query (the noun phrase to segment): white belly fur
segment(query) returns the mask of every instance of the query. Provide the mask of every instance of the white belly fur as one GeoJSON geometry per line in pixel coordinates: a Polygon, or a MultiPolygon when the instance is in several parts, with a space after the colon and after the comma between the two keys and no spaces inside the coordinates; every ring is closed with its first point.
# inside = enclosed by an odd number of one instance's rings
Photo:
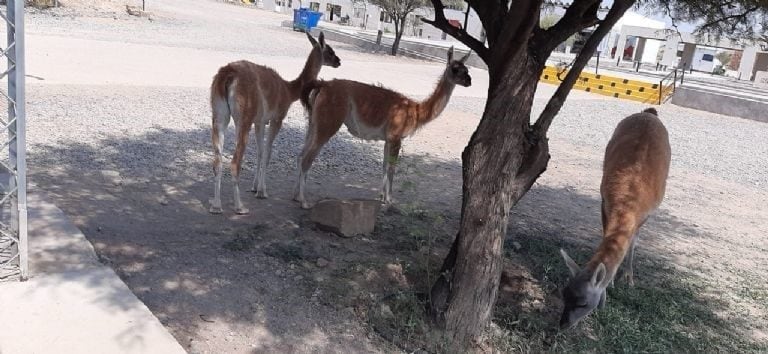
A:
{"type": "Polygon", "coordinates": [[[381,141],[386,140],[386,124],[376,127],[370,126],[361,121],[361,120],[353,104],[346,119],[345,118],[344,124],[352,135],[361,139],[368,140],[377,140],[381,141]]]}

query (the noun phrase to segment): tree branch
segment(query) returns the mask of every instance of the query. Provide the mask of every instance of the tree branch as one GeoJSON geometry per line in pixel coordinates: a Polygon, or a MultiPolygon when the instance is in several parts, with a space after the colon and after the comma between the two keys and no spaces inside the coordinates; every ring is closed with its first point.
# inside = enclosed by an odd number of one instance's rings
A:
{"type": "Polygon", "coordinates": [[[506,15],[498,17],[503,18],[501,29],[499,33],[498,43],[504,45],[511,40],[511,39],[521,34],[518,32],[524,20],[531,17],[535,17],[536,19],[535,23],[538,24],[538,11],[541,5],[542,0],[518,0],[514,2],[514,9],[510,8],[506,15]]]}
{"type": "Polygon", "coordinates": [[[551,51],[574,34],[586,28],[596,25],[600,21],[597,17],[597,12],[601,2],[598,0],[582,0],[578,1],[574,1],[567,9],[563,17],[554,25],[540,34],[545,38],[535,40],[540,43],[546,43],[545,47],[547,51],[551,51]]]}
{"type": "Polygon", "coordinates": [[[500,29],[500,20],[507,11],[507,4],[510,0],[467,0],[468,5],[476,12],[485,30],[487,39],[490,47],[493,47],[497,40],[500,29]]]}
{"type": "Polygon", "coordinates": [[[540,16],[540,10],[543,0],[519,0],[515,2],[515,9],[509,11],[505,17],[503,27],[501,31],[497,46],[499,50],[495,51],[493,61],[489,66],[489,70],[493,70],[502,66],[502,62],[516,57],[519,52],[527,48],[526,42],[530,40],[532,35],[539,26],[540,16]]]}
{"type": "Polygon", "coordinates": [[[533,127],[533,132],[540,137],[544,137],[546,134],[552,121],[561,108],[579,76],[603,38],[623,15],[635,2],[635,0],[616,0],[606,16],[601,22],[598,27],[587,40],[584,46],[576,58],[572,67],[549,101],[533,127]]]}
{"type": "Polygon", "coordinates": [[[445,17],[443,10],[444,10],[444,6],[440,0],[431,0],[432,3],[435,9],[435,20],[430,20],[422,18],[422,22],[427,23],[441,30],[455,38],[466,45],[478,55],[484,62],[488,63],[488,48],[481,42],[472,36],[463,29],[456,28],[449,23],[445,17]]]}
{"type": "Polygon", "coordinates": [[[733,19],[740,20],[744,19],[752,13],[760,9],[760,5],[745,9],[743,12],[729,15],[726,16],[720,7],[720,12],[724,17],[713,20],[698,27],[701,31],[707,28],[712,27],[721,23],[726,22],[733,19]]]}

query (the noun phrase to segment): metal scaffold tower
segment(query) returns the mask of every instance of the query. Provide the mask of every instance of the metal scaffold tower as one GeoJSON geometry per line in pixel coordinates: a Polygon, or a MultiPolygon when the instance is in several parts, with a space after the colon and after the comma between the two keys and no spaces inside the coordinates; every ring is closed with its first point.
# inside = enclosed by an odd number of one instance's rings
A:
{"type": "Polygon", "coordinates": [[[0,79],[7,81],[7,91],[0,88],[0,92],[7,100],[7,117],[0,115],[0,136],[8,138],[0,140],[1,151],[8,147],[8,155],[0,153],[0,280],[25,280],[28,276],[27,206],[26,185],[25,75],[24,18],[24,0],[7,0],[5,10],[0,6],[0,16],[6,22],[7,42],[6,48],[0,48],[0,57],[7,58],[7,67],[0,74],[0,79]]]}

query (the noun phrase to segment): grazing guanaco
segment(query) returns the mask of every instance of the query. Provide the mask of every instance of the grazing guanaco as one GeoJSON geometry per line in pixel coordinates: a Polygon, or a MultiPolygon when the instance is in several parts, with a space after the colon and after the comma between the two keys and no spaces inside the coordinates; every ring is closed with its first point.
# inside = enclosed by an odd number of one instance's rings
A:
{"type": "Polygon", "coordinates": [[[432,94],[423,101],[417,102],[397,92],[381,87],[348,80],[317,81],[302,97],[302,102],[307,110],[309,118],[309,123],[305,143],[297,162],[299,173],[293,198],[304,208],[311,207],[305,197],[306,176],[315,158],[323,146],[344,124],[352,135],[365,140],[384,140],[382,201],[388,204],[391,200],[391,187],[402,139],[412,134],[419,128],[438,117],[445,108],[456,84],[466,87],[471,86],[471,79],[467,68],[464,64],[470,53],[458,60],[453,60],[453,46],[448,51],[446,67],[432,94]]]}
{"type": "Polygon", "coordinates": [[[618,124],[606,148],[603,167],[603,177],[601,182],[603,238],[596,252],[583,269],[563,250],[559,250],[572,276],[562,293],[565,307],[560,320],[560,328],[571,328],[598,307],[603,307],[606,300],[606,287],[612,283],[620,263],[624,262],[624,275],[629,285],[633,287],[633,261],[639,230],[649,216],[660,204],[664,196],[671,156],[671,151],[667,131],[654,108],[648,108],[641,113],[630,115],[618,124]]]}
{"type": "Polygon", "coordinates": [[[306,85],[316,80],[322,65],[340,67],[340,61],[331,47],[325,43],[322,31],[317,41],[307,32],[307,37],[313,46],[301,74],[294,81],[285,81],[273,69],[247,61],[237,61],[222,67],[214,77],[211,87],[212,129],[212,140],[214,153],[213,168],[215,176],[215,184],[214,197],[209,211],[215,214],[222,213],[221,195],[222,155],[225,133],[231,117],[234,121],[236,132],[236,144],[230,167],[234,186],[234,205],[236,214],[247,214],[249,210],[244,207],[240,198],[239,185],[239,176],[251,126],[254,127],[256,137],[257,165],[252,189],[258,198],[268,198],[265,185],[266,171],[271,155],[271,148],[291,104],[299,99],[306,85]],[[268,141],[264,142],[264,128],[269,125],[268,141]]]}

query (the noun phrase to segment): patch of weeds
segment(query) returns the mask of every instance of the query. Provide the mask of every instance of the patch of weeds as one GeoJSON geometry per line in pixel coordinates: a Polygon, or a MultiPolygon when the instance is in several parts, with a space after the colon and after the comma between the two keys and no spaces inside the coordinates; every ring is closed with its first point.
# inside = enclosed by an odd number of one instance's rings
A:
{"type": "MultiPolygon", "coordinates": [[[[409,194],[416,194],[419,190],[419,181],[423,179],[426,176],[420,167],[426,165],[423,156],[409,156],[408,157],[400,157],[399,159],[390,159],[389,163],[398,163],[398,179],[400,182],[400,188],[402,192],[409,194]]],[[[402,156],[403,152],[401,152],[401,156],[402,156]]]]}
{"type": "Polygon", "coordinates": [[[317,254],[313,251],[299,245],[282,243],[283,242],[274,242],[264,247],[263,253],[268,256],[279,259],[286,263],[302,261],[303,260],[312,262],[318,258],[317,254]]]}
{"type": "MultiPolygon", "coordinates": [[[[705,295],[708,291],[706,281],[693,273],[682,271],[656,260],[642,258],[635,263],[636,287],[628,287],[621,279],[616,279],[616,286],[608,289],[608,301],[604,309],[598,309],[575,328],[567,331],[558,331],[556,327],[561,305],[558,300],[549,299],[542,310],[533,310],[526,312],[519,307],[499,306],[495,312],[495,321],[501,329],[502,334],[495,337],[494,342],[500,349],[525,352],[643,352],[660,353],[683,352],[763,352],[768,350],[765,343],[755,342],[745,330],[747,324],[721,318],[718,314],[734,310],[725,301],[705,295]]],[[[543,288],[553,289],[563,286],[567,280],[568,273],[557,250],[562,246],[545,239],[522,238],[517,240],[522,245],[521,252],[526,256],[518,257],[541,282],[543,288]]],[[[571,246],[565,247],[576,260],[583,264],[590,255],[588,250],[571,246]]]]}
{"type": "Polygon", "coordinates": [[[374,307],[369,310],[369,320],[371,325],[375,331],[395,345],[405,349],[417,349],[424,348],[425,344],[422,339],[429,329],[427,319],[425,313],[425,302],[421,297],[412,292],[403,291],[399,291],[386,296],[378,302],[371,305],[374,307]]]}
{"type": "Polygon", "coordinates": [[[360,297],[364,297],[369,293],[365,283],[365,273],[373,267],[369,264],[359,263],[353,265],[335,268],[331,271],[328,280],[315,284],[320,290],[318,298],[319,302],[325,305],[340,308],[351,306],[360,301],[360,297]]]}
{"type": "Polygon", "coordinates": [[[727,279],[730,290],[737,296],[741,298],[749,301],[768,312],[768,286],[763,278],[752,271],[731,267],[730,272],[736,276],[736,279],[727,279]]]}
{"type": "Polygon", "coordinates": [[[573,259],[582,264],[590,257],[592,251],[585,248],[568,247],[563,245],[553,244],[546,240],[525,237],[523,238],[507,239],[504,247],[507,251],[507,255],[510,256],[510,251],[514,249],[513,242],[518,242],[520,246],[520,250],[515,252],[523,255],[515,259],[525,263],[534,277],[539,280],[545,287],[544,291],[549,292],[554,290],[559,286],[566,283],[568,277],[567,268],[559,252],[560,247],[566,250],[573,259]]]}
{"type": "Polygon", "coordinates": [[[268,227],[262,224],[256,224],[251,228],[238,231],[234,238],[224,243],[222,247],[230,251],[239,252],[249,251],[255,248],[256,242],[259,236],[265,232],[268,227]]]}

